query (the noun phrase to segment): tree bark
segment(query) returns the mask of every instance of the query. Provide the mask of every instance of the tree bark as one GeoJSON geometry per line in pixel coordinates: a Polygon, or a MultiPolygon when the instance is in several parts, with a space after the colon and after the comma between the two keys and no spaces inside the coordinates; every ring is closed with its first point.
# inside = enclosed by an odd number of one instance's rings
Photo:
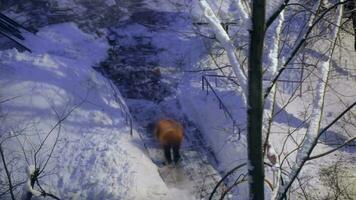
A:
{"type": "Polygon", "coordinates": [[[249,60],[248,79],[248,152],[248,160],[249,164],[248,168],[249,182],[249,199],[254,200],[264,200],[264,174],[262,144],[262,126],[263,112],[262,89],[262,58],[265,27],[265,0],[253,0],[252,19],[252,28],[250,42],[249,60]]]}

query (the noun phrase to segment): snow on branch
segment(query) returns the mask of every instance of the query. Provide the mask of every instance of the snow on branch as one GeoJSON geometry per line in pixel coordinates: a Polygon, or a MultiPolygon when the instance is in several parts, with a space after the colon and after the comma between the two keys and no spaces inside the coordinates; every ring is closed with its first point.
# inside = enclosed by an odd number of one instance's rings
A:
{"type": "Polygon", "coordinates": [[[246,106],[247,104],[246,98],[247,92],[247,77],[246,77],[240,64],[235,53],[235,48],[233,43],[229,36],[223,28],[220,21],[216,16],[212,10],[209,4],[204,0],[199,0],[199,4],[203,12],[203,16],[207,19],[210,26],[213,30],[218,40],[223,47],[227,52],[227,55],[240,85],[239,92],[240,92],[244,102],[246,106]]]}
{"type": "Polygon", "coordinates": [[[265,99],[269,94],[273,86],[277,81],[280,76],[286,68],[291,61],[292,61],[299,51],[303,46],[307,40],[309,36],[316,24],[323,19],[325,19],[325,15],[331,11],[351,0],[343,1],[345,0],[340,0],[340,1],[327,8],[322,14],[318,16],[313,13],[317,13],[319,9],[321,4],[321,0],[318,0],[314,5],[311,11],[311,15],[309,19],[308,24],[304,30],[302,32],[302,37],[299,38],[296,42],[296,44],[288,57],[281,68],[280,68],[278,72],[271,82],[269,86],[267,88],[265,92],[264,97],[265,99]]]}
{"type": "Polygon", "coordinates": [[[27,175],[27,179],[26,184],[24,190],[24,197],[22,199],[24,200],[31,199],[32,195],[38,197],[39,195],[40,197],[42,193],[41,192],[34,189],[33,186],[33,177],[36,176],[36,169],[34,165],[29,165],[26,170],[27,175]]]}
{"type": "MultiPolygon", "coordinates": [[[[316,143],[315,141],[318,140],[320,125],[322,117],[323,108],[324,102],[324,98],[326,91],[326,86],[328,79],[330,68],[332,56],[336,45],[336,42],[340,27],[342,18],[343,10],[343,6],[340,6],[337,16],[337,20],[336,25],[331,34],[331,39],[333,42],[331,45],[331,50],[326,61],[321,61],[320,72],[319,72],[321,76],[317,82],[316,91],[315,97],[313,101],[313,106],[311,115],[311,119],[306,134],[305,138],[297,154],[296,161],[292,168],[292,170],[289,174],[288,179],[285,180],[284,186],[279,189],[278,199],[283,199],[287,191],[299,173],[301,169],[309,158],[310,154],[316,143]]],[[[339,2],[343,2],[342,0],[339,2]]]]}
{"type": "MultiPolygon", "coordinates": [[[[305,159],[305,152],[309,149],[312,142],[317,137],[320,126],[320,121],[321,121],[324,99],[326,89],[326,85],[328,78],[331,63],[331,59],[335,46],[335,40],[332,49],[329,55],[327,61],[321,63],[320,72],[321,76],[317,84],[316,92],[316,96],[313,102],[313,107],[311,116],[311,120],[306,134],[306,138],[302,146],[301,151],[298,151],[297,159],[297,163],[299,163],[301,159],[305,159]]],[[[341,22],[342,16],[342,5],[339,11],[337,22],[337,26],[334,29],[332,35],[332,39],[336,40],[341,22]]]]}
{"type": "MultiPolygon", "coordinates": [[[[288,58],[287,58],[285,62],[271,82],[269,87],[268,85],[264,95],[264,98],[268,98],[267,97],[271,91],[274,85],[277,81],[279,77],[286,68],[287,66],[292,60],[299,51],[300,48],[302,47],[313,28],[319,20],[321,20],[323,16],[328,12],[326,10],[316,21],[315,19],[315,15],[311,14],[307,25],[304,29],[301,35],[303,36],[296,41],[295,45],[296,44],[288,58]]],[[[320,0],[318,0],[314,5],[312,9],[313,13],[317,13],[320,7],[320,0]]],[[[270,23],[274,22],[272,21],[272,19],[270,23]]],[[[277,17],[278,15],[274,16],[277,17]]]]}
{"type": "Polygon", "coordinates": [[[284,12],[283,10],[280,14],[280,16],[277,23],[276,23],[274,35],[269,39],[272,41],[274,41],[272,45],[272,48],[268,48],[271,49],[266,51],[270,54],[268,56],[271,63],[271,64],[267,69],[267,74],[268,78],[272,78],[277,73],[278,61],[278,54],[279,50],[280,38],[282,30],[282,27],[284,19],[284,12]]]}
{"type": "MultiPolygon", "coordinates": [[[[281,170],[279,164],[279,158],[270,141],[269,140],[269,135],[271,128],[273,117],[274,108],[275,100],[276,86],[274,85],[271,90],[272,95],[269,95],[265,100],[264,112],[263,119],[263,135],[264,145],[265,149],[268,160],[273,164],[272,168],[274,173],[277,172],[276,180],[277,184],[276,188],[278,188],[280,179],[281,170]]],[[[269,41],[273,41],[269,48],[267,48],[268,58],[270,64],[266,70],[266,79],[272,79],[276,75],[279,62],[278,52],[279,52],[280,37],[284,20],[284,10],[280,10],[279,17],[277,22],[273,24],[273,30],[272,37],[269,37],[269,41]]],[[[273,190],[272,198],[277,195],[277,190],[273,190]]]]}
{"type": "Polygon", "coordinates": [[[266,28],[267,30],[269,26],[277,19],[279,15],[282,15],[282,11],[283,13],[286,6],[287,6],[290,0],[283,0],[285,1],[281,3],[278,7],[268,19],[266,23],[266,28]]]}
{"type": "Polygon", "coordinates": [[[236,6],[243,21],[247,21],[249,17],[250,8],[248,7],[248,3],[244,0],[234,0],[234,2],[236,6]]]}

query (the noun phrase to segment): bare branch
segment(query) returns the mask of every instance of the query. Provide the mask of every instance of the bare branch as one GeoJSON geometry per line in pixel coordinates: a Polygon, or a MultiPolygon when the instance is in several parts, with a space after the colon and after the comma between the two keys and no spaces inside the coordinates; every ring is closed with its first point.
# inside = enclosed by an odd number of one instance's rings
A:
{"type": "Polygon", "coordinates": [[[13,191],[13,187],[11,177],[11,175],[7,167],[7,164],[6,163],[4,154],[1,144],[0,145],[0,152],[2,160],[6,175],[7,175],[8,182],[9,186],[9,190],[11,195],[11,199],[14,200],[15,200],[14,194],[13,191]]]}
{"type": "Polygon", "coordinates": [[[237,166],[225,174],[225,176],[221,178],[219,182],[216,185],[211,193],[209,197],[209,200],[213,200],[212,199],[218,188],[225,180],[228,177],[237,170],[246,165],[246,163],[242,163],[244,164],[241,164],[237,166]]]}
{"type": "Polygon", "coordinates": [[[356,140],[356,137],[353,137],[342,144],[335,148],[330,150],[323,153],[321,153],[317,155],[309,157],[308,160],[311,160],[319,158],[329,154],[347,145],[355,140],[356,140]]]}
{"type": "Polygon", "coordinates": [[[300,161],[302,162],[300,166],[296,171],[294,175],[291,177],[289,182],[288,185],[285,186],[284,190],[284,194],[281,195],[282,198],[285,197],[286,193],[290,187],[299,174],[304,165],[308,160],[308,159],[313,151],[321,135],[324,133],[334,124],[343,116],[349,111],[356,105],[356,101],[352,104],[346,109],[337,117],[320,132],[315,140],[314,140],[312,145],[310,149],[308,150],[307,155],[307,159],[300,161]]]}
{"type": "Polygon", "coordinates": [[[10,101],[19,97],[21,96],[19,95],[17,96],[12,97],[5,99],[1,100],[0,103],[0,104],[4,103],[8,101],[10,101]]]}
{"type": "Polygon", "coordinates": [[[283,65],[279,70],[277,74],[273,79],[270,84],[267,88],[264,95],[264,98],[267,98],[272,88],[277,81],[280,76],[287,66],[293,59],[299,51],[308,38],[309,34],[310,34],[317,23],[324,18],[324,17],[327,13],[341,5],[342,5],[349,1],[342,1],[337,3],[336,3],[332,6],[328,8],[313,22],[311,26],[310,25],[306,31],[306,32],[302,38],[295,47],[288,58],[287,58],[285,63],[283,65]]]}
{"type": "MultiPolygon", "coordinates": [[[[20,182],[16,184],[13,185],[12,189],[14,189],[26,183],[26,181],[21,181],[23,182],[20,182]]],[[[1,193],[0,192],[0,197],[4,196],[6,194],[10,191],[10,188],[8,188],[8,189],[4,191],[1,193]]]]}
{"type": "Polygon", "coordinates": [[[60,198],[53,194],[46,192],[41,186],[38,179],[36,179],[36,183],[40,189],[42,194],[42,196],[46,197],[47,196],[48,196],[54,199],[59,200],[60,200],[60,198]]]}
{"type": "Polygon", "coordinates": [[[47,134],[45,138],[42,141],[39,147],[36,151],[34,155],[35,166],[37,167],[37,155],[42,148],[46,141],[50,135],[57,127],[61,125],[61,123],[69,117],[72,112],[84,103],[85,103],[86,99],[86,98],[84,99],[76,105],[71,108],[68,113],[67,113],[59,120],[57,122],[51,129],[47,134]]]}

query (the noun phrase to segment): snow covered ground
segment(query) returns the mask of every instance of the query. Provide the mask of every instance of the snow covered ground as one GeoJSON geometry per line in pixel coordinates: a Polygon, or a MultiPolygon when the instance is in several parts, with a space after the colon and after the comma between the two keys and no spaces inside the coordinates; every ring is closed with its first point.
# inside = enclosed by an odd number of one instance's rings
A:
{"type": "MultiPolygon", "coordinates": [[[[20,53],[15,50],[0,51],[0,101],[10,98],[15,98],[0,104],[2,138],[11,137],[2,144],[8,156],[9,164],[14,172],[14,183],[20,183],[26,179],[25,170],[27,165],[34,164],[33,153],[44,139],[46,144],[38,154],[38,162],[43,166],[52,147],[57,144],[40,180],[43,188],[65,199],[199,199],[206,196],[221,176],[234,167],[247,162],[245,112],[242,101],[229,81],[214,83],[214,78],[209,79],[236,122],[241,135],[233,131],[232,121],[223,111],[210,89],[208,96],[201,88],[201,75],[213,74],[202,70],[215,67],[207,52],[214,47],[210,40],[198,36],[190,21],[196,22],[201,14],[196,4],[191,5],[191,11],[184,5],[187,1],[167,1],[147,0],[121,1],[107,0],[102,7],[82,1],[61,1],[55,0],[48,7],[34,6],[28,1],[24,6],[27,14],[11,13],[28,24],[43,26],[37,36],[27,35],[27,44],[35,53],[20,53]],[[169,117],[181,120],[187,131],[182,150],[183,162],[176,167],[163,165],[163,153],[154,138],[149,126],[160,117],[169,117]],[[107,67],[110,74],[106,74],[119,89],[114,89],[109,81],[90,67],[94,66],[101,71],[100,67],[107,67]],[[126,121],[126,113],[129,109],[135,121],[134,134],[130,137],[130,129],[126,121]],[[108,37],[107,39],[85,34],[82,30],[99,33],[108,37]],[[49,25],[63,21],[76,21],[82,29],[72,23],[49,25]],[[28,160],[28,164],[19,144],[23,144],[28,160]],[[56,125],[59,119],[69,113],[68,117],[56,125]],[[54,130],[45,140],[47,133],[55,126],[54,130]],[[38,19],[39,13],[46,17],[38,19]],[[28,16],[37,16],[27,21],[28,16]],[[48,12],[56,13],[49,16],[48,12]]],[[[354,100],[355,66],[354,52],[346,51],[342,60],[335,62],[331,83],[336,91],[340,92],[345,102],[341,103],[334,93],[330,93],[326,100],[324,125],[331,121],[346,105],[354,100]],[[344,67],[336,63],[346,63],[344,67]]],[[[271,139],[278,153],[283,155],[295,146],[292,141],[283,153],[281,142],[304,120],[300,108],[308,108],[313,96],[311,89],[316,84],[314,79],[303,86],[303,98],[297,98],[280,112],[273,123],[271,139]]],[[[320,168],[329,166],[341,157],[349,163],[350,173],[355,171],[355,149],[350,147],[342,149],[329,156],[309,163],[303,171],[303,178],[315,178],[309,181],[308,189],[322,194],[325,190],[319,188],[322,182],[318,181],[320,168]]],[[[289,97],[292,85],[281,84],[277,99],[279,110],[289,97]]],[[[220,17],[236,17],[236,8],[225,0],[221,6],[220,17]]],[[[231,198],[247,199],[248,192],[246,181],[237,187],[231,198]]],[[[333,146],[323,140],[316,152],[329,151],[333,146]]],[[[294,134],[296,140],[300,141],[307,128],[305,124],[294,134]]],[[[327,133],[343,141],[343,137],[337,134],[341,124],[327,133]]],[[[216,11],[220,6],[217,1],[209,1],[216,11]]],[[[270,13],[278,1],[271,1],[268,8],[270,13]]],[[[247,172],[245,167],[236,172],[236,177],[247,172]]],[[[220,64],[229,63],[225,57],[219,60],[220,64]]],[[[273,175],[269,168],[266,173],[269,179],[273,175]]],[[[15,191],[22,192],[22,185],[18,185],[15,191]]],[[[352,173],[351,182],[356,179],[352,173]]],[[[291,77],[295,78],[295,74],[290,73],[291,77]]],[[[1,176],[2,182],[7,177],[1,176]]],[[[352,126],[347,129],[353,132],[352,126]]]]}
{"type": "MultiPolygon", "coordinates": [[[[9,168],[13,170],[13,183],[17,184],[26,178],[25,171],[28,165],[34,165],[36,161],[37,167],[42,167],[47,159],[51,148],[56,145],[47,165],[43,172],[44,176],[39,180],[46,191],[50,191],[64,199],[169,199],[168,189],[158,173],[157,168],[143,151],[143,146],[136,132],[131,137],[128,125],[125,122],[125,115],[126,105],[116,102],[117,97],[121,102],[123,100],[118,90],[113,91],[109,81],[91,68],[96,63],[105,58],[108,46],[105,39],[91,36],[84,33],[75,25],[71,23],[46,26],[36,36],[27,35],[27,45],[32,47],[33,53],[25,52],[21,53],[14,49],[0,52],[1,62],[0,70],[1,100],[16,97],[11,100],[1,104],[1,134],[2,146],[7,157],[9,168]],[[34,153],[39,147],[42,140],[44,144],[34,161],[34,153]],[[66,115],[68,115],[58,127],[54,125],[66,115]],[[22,143],[27,159],[25,163],[25,155],[21,150],[22,143]]],[[[16,193],[21,193],[21,184],[16,189],[16,193]]],[[[5,180],[2,175],[2,184],[5,180]]]]}
{"type": "MultiPolygon", "coordinates": [[[[4,62],[11,66],[15,65],[24,59],[25,64],[32,67],[27,74],[23,68],[17,69],[16,77],[21,80],[28,75],[34,83],[20,89],[30,94],[31,101],[27,102],[22,99],[7,102],[2,106],[13,113],[18,103],[25,104],[32,116],[36,116],[42,135],[28,140],[22,139],[27,146],[41,142],[46,135],[46,130],[51,128],[56,122],[56,113],[61,116],[71,113],[60,125],[60,134],[50,134],[43,149],[49,150],[56,142],[55,150],[47,168],[55,170],[52,175],[41,178],[41,184],[46,184],[45,188],[63,198],[95,199],[99,198],[112,199],[193,199],[208,195],[212,188],[220,178],[218,172],[210,165],[201,143],[203,142],[193,126],[187,127],[187,132],[190,136],[186,137],[182,154],[184,160],[179,168],[162,167],[163,156],[160,148],[151,133],[141,128],[142,123],[137,126],[140,136],[135,130],[133,137],[129,136],[129,131],[125,121],[125,113],[119,111],[126,110],[125,106],[115,104],[112,88],[106,79],[89,69],[104,58],[108,46],[103,38],[94,38],[83,33],[73,24],[47,26],[34,36],[28,36],[26,45],[31,46],[34,54],[20,53],[14,50],[3,51],[4,62]],[[44,109],[48,112],[46,116],[35,113],[32,108],[43,95],[44,109]],[[57,96],[47,93],[54,93],[51,88],[44,90],[42,85],[48,82],[61,88],[61,95],[57,96]],[[48,74],[42,75],[37,68],[43,69],[48,74]],[[161,167],[158,171],[153,162],[161,167]],[[37,83],[39,78],[43,82],[37,83]],[[39,87],[40,91],[33,89],[39,87]],[[63,100],[57,100],[60,96],[63,100]],[[152,161],[146,159],[151,157],[152,161]]],[[[153,44],[163,44],[164,52],[158,56],[164,74],[168,73],[166,84],[174,83],[179,77],[169,77],[174,69],[178,53],[188,53],[186,47],[190,52],[194,49],[187,37],[177,38],[174,29],[160,33],[161,37],[153,37],[153,44]],[[185,44],[181,52],[177,49],[170,50],[171,45],[179,47],[183,40],[185,44]],[[169,43],[162,42],[172,37],[176,38],[169,43]]],[[[127,45],[133,45],[130,39],[142,39],[142,32],[148,34],[150,30],[141,25],[135,24],[131,28],[124,25],[125,29],[118,32],[127,36],[127,45]]],[[[178,107],[173,111],[168,108],[177,104],[175,100],[161,104],[171,117],[180,112],[178,107]]],[[[142,16],[150,14],[144,9],[141,14],[139,7],[130,12],[139,12],[133,18],[141,23],[146,23],[142,16]]],[[[16,79],[4,76],[2,80],[12,87],[16,79]]],[[[2,93],[11,96],[14,89],[10,88],[2,93]]],[[[12,125],[15,120],[7,118],[6,125],[12,125]]],[[[157,13],[161,15],[170,15],[169,12],[157,13]]],[[[142,101],[142,105],[147,107],[149,103],[142,101]]],[[[19,180],[24,172],[19,170],[19,180]]],[[[139,104],[129,108],[140,108],[139,104]]],[[[135,67],[140,64],[133,60],[135,67]]],[[[141,112],[136,117],[147,113],[141,112]]],[[[185,26],[187,21],[180,25],[185,26]]],[[[41,159],[46,160],[46,155],[41,159]]],[[[121,99],[120,93],[116,91],[121,99]]],[[[148,36],[143,42],[147,41],[148,36]]]]}

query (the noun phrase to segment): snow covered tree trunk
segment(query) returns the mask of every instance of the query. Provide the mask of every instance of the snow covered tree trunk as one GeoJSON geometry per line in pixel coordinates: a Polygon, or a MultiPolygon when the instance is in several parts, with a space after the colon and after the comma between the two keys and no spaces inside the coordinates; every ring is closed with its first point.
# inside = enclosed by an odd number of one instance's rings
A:
{"type": "Polygon", "coordinates": [[[248,159],[249,193],[249,199],[254,200],[264,200],[264,169],[262,147],[262,125],[263,115],[262,84],[262,59],[265,28],[265,0],[254,0],[252,6],[252,28],[250,42],[248,78],[248,135],[247,139],[248,143],[248,159]]]}
{"type": "MultiPolygon", "coordinates": [[[[280,175],[279,161],[278,156],[272,145],[269,141],[269,135],[271,127],[275,101],[276,90],[277,84],[275,84],[271,90],[271,95],[267,96],[267,97],[264,101],[263,130],[263,142],[264,146],[265,154],[273,166],[273,170],[277,170],[276,182],[277,184],[276,188],[278,188],[279,181],[280,175]]],[[[277,70],[279,62],[278,54],[279,50],[280,38],[282,27],[284,19],[284,8],[279,14],[278,20],[272,25],[274,30],[271,37],[268,37],[272,43],[268,49],[267,47],[268,59],[270,64],[266,70],[266,79],[271,80],[277,74],[277,70]]],[[[277,195],[275,191],[272,195],[273,196],[277,195]]]]}
{"type": "MultiPolygon", "coordinates": [[[[273,34],[270,38],[270,41],[272,41],[272,45],[266,50],[268,54],[268,59],[270,64],[266,70],[265,77],[270,80],[271,79],[277,74],[277,70],[279,62],[278,55],[282,26],[284,19],[284,11],[282,11],[275,26],[274,25],[274,30],[273,34]]],[[[273,112],[274,99],[276,87],[276,85],[274,85],[271,90],[271,95],[267,96],[267,97],[264,101],[265,104],[263,125],[264,131],[264,141],[269,142],[265,140],[269,139],[268,138],[267,134],[268,134],[270,127],[270,122],[272,118],[273,112]]]]}
{"type": "Polygon", "coordinates": [[[247,99],[246,101],[247,91],[247,78],[244,73],[242,67],[239,62],[235,53],[235,47],[232,41],[229,36],[221,25],[221,23],[212,10],[209,4],[204,0],[199,0],[199,4],[203,12],[203,16],[208,20],[209,25],[213,30],[215,34],[217,39],[224,49],[226,50],[228,58],[235,74],[238,79],[240,86],[238,89],[241,96],[245,105],[247,105],[247,99]]]}
{"type": "Polygon", "coordinates": [[[285,180],[284,185],[280,187],[278,194],[277,199],[281,199],[285,198],[288,190],[298,175],[305,163],[308,159],[311,153],[319,132],[322,115],[323,110],[324,98],[326,91],[326,85],[328,81],[328,77],[330,69],[331,60],[335,46],[336,41],[341,23],[343,11],[343,7],[341,4],[338,14],[336,25],[331,34],[331,41],[334,41],[331,45],[331,50],[328,54],[326,60],[321,62],[319,71],[320,77],[317,84],[316,89],[315,97],[313,101],[313,105],[310,122],[306,134],[305,138],[300,148],[297,153],[296,161],[292,168],[292,170],[289,174],[287,179],[285,180]]]}

